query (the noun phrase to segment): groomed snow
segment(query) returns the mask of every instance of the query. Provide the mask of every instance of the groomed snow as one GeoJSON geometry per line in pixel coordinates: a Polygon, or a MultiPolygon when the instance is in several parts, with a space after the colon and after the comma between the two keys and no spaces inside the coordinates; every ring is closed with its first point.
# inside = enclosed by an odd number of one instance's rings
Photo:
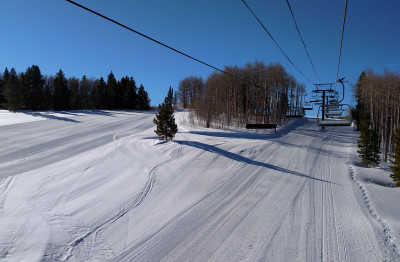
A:
{"type": "Polygon", "coordinates": [[[161,141],[154,135],[153,112],[113,111],[94,110],[77,112],[9,113],[0,110],[0,126],[1,147],[0,152],[0,260],[11,261],[326,261],[400,261],[399,239],[400,235],[400,208],[397,202],[400,197],[399,189],[392,188],[387,167],[371,169],[359,166],[356,150],[357,133],[350,127],[328,127],[324,132],[317,127],[315,118],[294,120],[274,134],[238,130],[226,131],[190,126],[186,111],[176,112],[180,129],[174,141],[161,141]]]}
{"type": "Polygon", "coordinates": [[[31,114],[27,113],[18,112],[14,113],[6,110],[0,110],[0,126],[2,126],[16,124],[28,122],[44,120],[45,118],[39,116],[35,116],[31,114]]]}

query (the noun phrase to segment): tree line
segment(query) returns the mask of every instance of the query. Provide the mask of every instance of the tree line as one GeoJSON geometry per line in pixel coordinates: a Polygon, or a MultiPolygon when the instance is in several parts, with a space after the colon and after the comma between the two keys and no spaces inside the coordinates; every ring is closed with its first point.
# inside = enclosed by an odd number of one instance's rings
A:
{"type": "Polygon", "coordinates": [[[262,62],[255,62],[253,63],[247,63],[244,67],[232,66],[226,66],[223,71],[238,77],[233,77],[220,72],[214,72],[205,80],[199,77],[193,76],[187,77],[180,81],[177,94],[180,101],[184,108],[192,109],[193,114],[191,119],[197,119],[207,127],[213,126],[221,128],[233,126],[242,127],[248,122],[270,124],[268,123],[281,124],[286,121],[288,117],[295,115],[301,115],[303,111],[302,101],[305,91],[304,85],[297,82],[295,78],[288,73],[280,63],[266,65],[262,62]]]}
{"type": "Polygon", "coordinates": [[[43,76],[37,65],[33,65],[27,68],[25,72],[17,74],[13,67],[10,71],[6,67],[4,72],[0,77],[0,108],[7,109],[14,112],[18,110],[32,110],[36,111],[53,110],[71,110],[94,109],[104,109],[108,110],[117,109],[144,110],[150,110],[150,99],[147,92],[141,84],[138,89],[135,80],[131,77],[126,76],[117,81],[112,70],[105,81],[102,76],[100,79],[88,79],[85,75],[80,79],[73,77],[67,79],[61,69],[53,76],[43,76]]]}
{"type": "Polygon", "coordinates": [[[386,71],[382,76],[371,71],[361,73],[355,86],[353,91],[357,104],[353,112],[353,117],[360,132],[360,138],[358,142],[359,149],[358,151],[364,164],[374,166],[379,165],[380,157],[381,152],[383,162],[387,162],[389,158],[394,159],[392,169],[394,173],[391,175],[397,186],[400,186],[400,173],[399,169],[400,161],[400,74],[386,71]]]}

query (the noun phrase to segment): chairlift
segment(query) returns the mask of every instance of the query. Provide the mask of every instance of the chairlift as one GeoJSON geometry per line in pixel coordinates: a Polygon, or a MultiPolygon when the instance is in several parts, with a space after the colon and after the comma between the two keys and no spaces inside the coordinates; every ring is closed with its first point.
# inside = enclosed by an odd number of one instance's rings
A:
{"type": "Polygon", "coordinates": [[[303,108],[303,110],[313,110],[313,106],[311,102],[305,102],[303,108]]]}
{"type": "Polygon", "coordinates": [[[332,99],[328,100],[330,102],[328,103],[334,104],[338,104],[339,103],[337,99],[332,99]]]}
{"type": "Polygon", "coordinates": [[[342,111],[344,110],[340,107],[341,106],[337,104],[335,105],[327,105],[326,108],[327,111],[342,111]]]}
{"type": "Polygon", "coordinates": [[[325,115],[329,118],[334,117],[338,117],[342,116],[342,112],[327,112],[325,115]]]}
{"type": "MultiPolygon", "coordinates": [[[[317,117],[318,115],[318,125],[323,127],[326,126],[351,126],[352,124],[352,120],[351,115],[347,118],[342,118],[342,113],[346,110],[342,107],[348,107],[346,108],[351,109],[351,107],[347,104],[340,104],[340,109],[336,111],[331,110],[331,111],[327,110],[326,112],[321,112],[321,114],[325,114],[321,117],[319,117],[319,116],[322,106],[319,107],[317,117]]],[[[327,108],[331,107],[327,104],[327,108]]]]}

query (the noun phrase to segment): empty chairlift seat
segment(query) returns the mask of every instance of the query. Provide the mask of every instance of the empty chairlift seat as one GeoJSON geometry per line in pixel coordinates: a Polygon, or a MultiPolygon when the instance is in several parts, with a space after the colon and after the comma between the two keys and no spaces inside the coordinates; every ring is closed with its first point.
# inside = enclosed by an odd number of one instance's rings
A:
{"type": "MultiPolygon", "coordinates": [[[[347,111],[343,108],[346,107],[350,109],[351,109],[349,105],[345,104],[334,104],[332,105],[327,105],[325,109],[325,111],[325,116],[323,120],[320,116],[318,119],[318,125],[321,126],[351,126],[352,122],[351,115],[347,117],[342,117],[343,113],[343,112],[347,111]]],[[[318,116],[320,113],[321,107],[321,105],[318,112],[318,116]]],[[[321,112],[323,114],[324,112],[321,112]]]]}

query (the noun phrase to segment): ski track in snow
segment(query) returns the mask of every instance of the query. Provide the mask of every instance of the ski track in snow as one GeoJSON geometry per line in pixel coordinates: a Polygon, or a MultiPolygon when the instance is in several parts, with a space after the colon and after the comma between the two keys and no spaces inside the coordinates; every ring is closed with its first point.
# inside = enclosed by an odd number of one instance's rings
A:
{"type": "MultiPolygon", "coordinates": [[[[83,249],[83,252],[85,252],[84,250],[96,245],[100,237],[101,232],[106,229],[117,221],[140,205],[147,197],[150,193],[153,187],[154,182],[156,177],[156,171],[161,167],[166,164],[170,163],[183,155],[183,147],[179,145],[179,149],[176,155],[167,160],[162,162],[151,169],[148,176],[148,180],[141,193],[134,200],[124,203],[123,208],[120,212],[97,226],[92,229],[88,232],[71,243],[67,249],[62,252],[65,254],[57,257],[61,257],[61,261],[68,261],[71,257],[73,253],[76,249],[83,249]]],[[[117,133],[114,137],[114,140],[116,140],[117,133]]],[[[78,251],[78,253],[82,253],[82,251],[78,251]]]]}
{"type": "MultiPolygon", "coordinates": [[[[49,136],[51,140],[26,133],[26,138],[5,142],[5,151],[0,151],[0,171],[4,171],[0,185],[0,228],[9,238],[0,245],[0,260],[18,261],[33,255],[31,260],[42,261],[400,261],[400,250],[390,225],[377,213],[368,190],[357,178],[356,169],[351,163],[354,157],[355,133],[349,128],[328,128],[324,132],[317,127],[315,119],[297,120],[275,134],[252,134],[197,128],[193,131],[181,121],[175,142],[157,142],[154,137],[152,119],[155,115],[123,111],[71,116],[73,121],[57,122],[62,118],[4,127],[0,136],[4,139],[21,127],[49,136]],[[19,197],[16,192],[25,183],[32,183],[35,189],[19,197]],[[93,197],[111,194],[120,189],[122,198],[117,195],[110,198],[98,199],[93,197]],[[13,221],[13,203],[17,207],[19,203],[24,205],[21,210],[16,209],[17,220],[13,221]],[[29,235],[44,237],[36,246],[29,235]],[[103,175],[106,167],[112,169],[109,177],[103,175]],[[30,181],[27,173],[40,181],[30,181]],[[141,155],[138,162],[129,162],[141,155]],[[101,209],[105,203],[110,210],[101,209]],[[24,250],[25,243],[29,243],[28,250],[24,250]],[[123,185],[135,182],[131,187],[123,185]],[[120,161],[123,169],[117,168],[120,161]],[[49,129],[57,130],[54,135],[49,129]],[[154,154],[161,158],[152,159],[154,154]]],[[[188,113],[181,112],[180,116],[183,120],[188,113]]]]}
{"type": "Polygon", "coordinates": [[[375,221],[379,223],[382,229],[383,239],[382,243],[385,247],[385,257],[386,257],[385,261],[400,261],[400,248],[394,241],[395,237],[393,236],[392,231],[390,227],[379,215],[376,211],[374,207],[373,203],[368,191],[361,181],[357,180],[357,176],[355,171],[354,166],[348,163],[349,169],[349,174],[352,180],[354,181],[361,192],[363,199],[365,203],[366,207],[375,221]]]}

